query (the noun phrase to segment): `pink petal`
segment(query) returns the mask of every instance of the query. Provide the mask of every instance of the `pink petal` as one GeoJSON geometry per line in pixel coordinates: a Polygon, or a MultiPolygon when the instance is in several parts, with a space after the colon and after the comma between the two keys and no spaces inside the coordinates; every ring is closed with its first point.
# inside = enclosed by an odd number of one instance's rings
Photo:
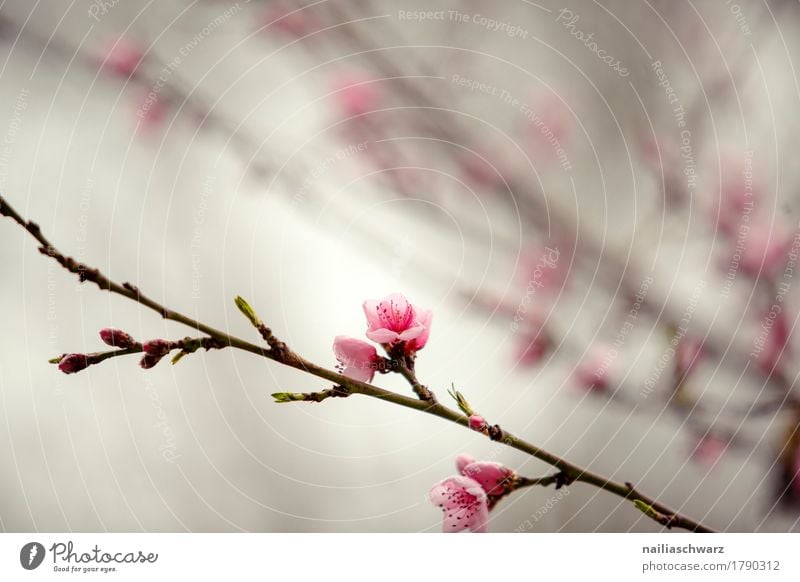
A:
{"type": "Polygon", "coordinates": [[[467,529],[480,533],[486,532],[488,528],[488,518],[489,514],[486,495],[478,483],[472,479],[462,476],[452,476],[436,484],[431,490],[429,496],[432,503],[442,508],[444,514],[443,531],[449,533],[456,533],[467,529]]]}
{"type": "Polygon", "coordinates": [[[379,312],[379,302],[375,300],[365,300],[362,306],[367,321],[369,330],[375,330],[383,327],[381,320],[378,314],[379,312]]]}
{"type": "Polygon", "coordinates": [[[414,346],[416,350],[422,349],[426,344],[429,338],[433,314],[432,310],[428,309],[424,310],[420,310],[418,314],[418,322],[425,330],[415,339],[414,346]]]}
{"type": "Polygon", "coordinates": [[[370,367],[356,366],[345,366],[342,372],[343,375],[349,378],[359,381],[368,383],[372,381],[375,373],[375,369],[370,367]]]}
{"type": "Polygon", "coordinates": [[[506,479],[513,475],[513,471],[499,463],[483,461],[477,461],[468,465],[462,470],[462,474],[478,482],[486,493],[488,495],[502,495],[505,490],[503,483],[506,479]]]}
{"type": "Polygon", "coordinates": [[[476,462],[474,458],[467,454],[461,454],[456,457],[456,466],[458,471],[463,475],[465,467],[474,462],[476,462]]]}
{"type": "Polygon", "coordinates": [[[403,341],[408,341],[413,340],[417,338],[425,332],[425,328],[420,325],[407,329],[399,334],[398,338],[403,341]]]}
{"type": "Polygon", "coordinates": [[[391,343],[399,339],[399,334],[393,331],[383,328],[372,331],[368,331],[366,334],[367,337],[373,341],[380,344],[386,344],[391,343]]]}

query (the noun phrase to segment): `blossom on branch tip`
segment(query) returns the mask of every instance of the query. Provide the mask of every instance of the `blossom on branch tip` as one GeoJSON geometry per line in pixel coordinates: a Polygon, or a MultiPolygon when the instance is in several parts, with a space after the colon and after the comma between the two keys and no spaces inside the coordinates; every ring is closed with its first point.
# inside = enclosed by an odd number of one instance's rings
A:
{"type": "Polygon", "coordinates": [[[378,355],[374,346],[358,339],[340,335],[335,338],[333,346],[334,353],[340,364],[339,368],[342,374],[353,379],[365,382],[371,381],[382,359],[378,355]]]}
{"type": "Polygon", "coordinates": [[[58,367],[60,371],[66,374],[70,374],[79,372],[87,368],[91,363],[87,355],[81,354],[67,354],[59,362],[58,367]]]}
{"type": "Polygon", "coordinates": [[[383,345],[389,345],[401,342],[406,342],[406,352],[414,352],[426,346],[429,337],[432,318],[432,311],[415,307],[401,293],[394,293],[381,300],[368,300],[363,303],[363,308],[368,324],[368,328],[366,334],[369,339],[383,345]]]}
{"type": "Polygon", "coordinates": [[[468,477],[460,476],[452,476],[434,485],[429,494],[429,498],[433,504],[439,506],[444,514],[443,531],[447,533],[455,533],[468,530],[478,533],[484,533],[488,531],[488,523],[489,511],[486,493],[478,482],[468,477]]]}
{"type": "Polygon", "coordinates": [[[99,336],[103,342],[110,346],[124,349],[132,346],[136,343],[130,334],[118,329],[108,328],[100,329],[99,336]]]}

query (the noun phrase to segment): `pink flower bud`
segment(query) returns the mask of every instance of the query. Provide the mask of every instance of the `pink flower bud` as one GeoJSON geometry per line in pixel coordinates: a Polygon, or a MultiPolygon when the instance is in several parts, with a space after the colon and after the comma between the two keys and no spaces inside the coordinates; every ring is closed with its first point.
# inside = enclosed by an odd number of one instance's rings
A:
{"type": "Polygon", "coordinates": [[[87,368],[90,364],[88,356],[81,354],[68,354],[61,359],[58,365],[60,371],[66,374],[70,374],[79,372],[87,368]]]}
{"type": "Polygon", "coordinates": [[[487,425],[486,421],[481,415],[474,414],[469,417],[469,427],[473,430],[480,432],[486,429],[487,425]]]}
{"type": "Polygon", "coordinates": [[[140,361],[140,366],[144,369],[150,369],[154,367],[159,363],[163,356],[158,356],[150,354],[145,354],[140,361]]]}
{"type": "Polygon", "coordinates": [[[160,358],[170,352],[172,346],[170,341],[162,339],[156,339],[143,343],[143,350],[147,355],[156,356],[160,358]]]}
{"type": "Polygon", "coordinates": [[[99,334],[102,341],[109,346],[120,348],[128,348],[132,346],[136,343],[132,336],[122,330],[110,328],[105,328],[100,330],[99,334]]]}

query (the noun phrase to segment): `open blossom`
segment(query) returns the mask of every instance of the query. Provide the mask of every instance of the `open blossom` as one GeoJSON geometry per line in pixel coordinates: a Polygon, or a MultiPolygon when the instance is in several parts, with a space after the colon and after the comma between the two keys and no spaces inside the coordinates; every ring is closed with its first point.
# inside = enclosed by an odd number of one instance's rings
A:
{"type": "Polygon", "coordinates": [[[377,367],[381,360],[374,346],[358,339],[340,335],[335,338],[333,347],[335,355],[340,364],[342,374],[353,379],[369,383],[373,378],[377,367]]]}
{"type": "Polygon", "coordinates": [[[405,351],[412,352],[423,348],[428,341],[432,316],[432,311],[418,308],[412,305],[402,294],[394,293],[379,301],[375,300],[368,300],[364,302],[363,307],[368,324],[366,335],[371,340],[384,345],[400,342],[407,342],[405,351]]]}
{"type": "Polygon", "coordinates": [[[478,533],[484,533],[488,531],[488,520],[489,512],[486,493],[478,482],[470,478],[458,475],[450,477],[434,485],[430,492],[429,497],[432,503],[442,508],[444,514],[443,531],[447,533],[454,533],[468,530],[478,533]]]}
{"type": "Polygon", "coordinates": [[[515,474],[512,470],[498,463],[486,461],[478,461],[466,454],[461,454],[456,459],[456,466],[460,475],[450,477],[434,485],[430,492],[431,502],[442,508],[444,515],[443,532],[459,532],[465,530],[481,533],[488,531],[488,520],[489,512],[501,497],[510,491],[512,486],[511,482],[515,474]]]}

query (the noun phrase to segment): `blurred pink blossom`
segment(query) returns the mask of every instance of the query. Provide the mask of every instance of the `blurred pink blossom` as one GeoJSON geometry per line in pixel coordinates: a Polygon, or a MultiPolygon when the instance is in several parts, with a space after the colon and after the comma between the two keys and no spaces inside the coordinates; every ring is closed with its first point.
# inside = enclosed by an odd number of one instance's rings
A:
{"type": "Polygon", "coordinates": [[[275,30],[291,38],[300,38],[310,34],[321,27],[311,15],[308,9],[300,9],[294,10],[287,7],[271,4],[266,6],[261,18],[261,26],[267,27],[265,30],[270,32],[275,30]]]}
{"type": "Polygon", "coordinates": [[[355,70],[340,72],[333,81],[333,96],[335,104],[345,117],[350,117],[362,115],[371,111],[378,107],[383,100],[383,96],[374,79],[365,73],[355,70]]]}
{"type": "Polygon", "coordinates": [[[121,38],[108,40],[103,45],[103,49],[100,57],[102,68],[111,73],[127,78],[134,74],[144,57],[145,52],[144,47],[132,39],[121,37],[121,38]]]}
{"type": "Polygon", "coordinates": [[[769,220],[765,218],[757,218],[751,222],[745,236],[742,241],[743,245],[740,256],[740,266],[743,272],[754,277],[762,276],[768,278],[774,276],[786,263],[788,255],[792,245],[792,235],[781,220],[769,220]]]}
{"type": "Polygon", "coordinates": [[[676,365],[676,373],[679,380],[685,379],[702,359],[704,355],[704,349],[703,342],[698,338],[691,336],[686,336],[681,339],[676,349],[675,361],[676,365]]]}
{"type": "Polygon", "coordinates": [[[727,448],[727,443],[721,439],[711,434],[707,434],[700,439],[692,453],[692,459],[697,462],[709,468],[715,466],[722,456],[727,448]]]}
{"type": "Polygon", "coordinates": [[[573,374],[573,379],[577,386],[582,389],[588,391],[606,391],[609,387],[609,371],[613,372],[618,351],[611,346],[601,343],[593,346],[584,358],[576,367],[573,374]]]}

